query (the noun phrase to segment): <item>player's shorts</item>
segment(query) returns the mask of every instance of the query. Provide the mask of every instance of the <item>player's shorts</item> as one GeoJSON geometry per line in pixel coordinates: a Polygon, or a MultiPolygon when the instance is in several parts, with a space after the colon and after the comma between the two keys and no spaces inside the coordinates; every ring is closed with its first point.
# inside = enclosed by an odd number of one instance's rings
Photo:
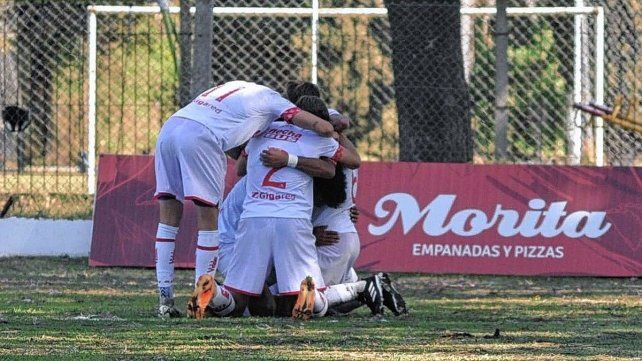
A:
{"type": "Polygon", "coordinates": [[[354,282],[354,274],[353,266],[360,252],[360,242],[357,232],[350,232],[348,233],[339,233],[339,241],[332,245],[317,247],[318,259],[319,265],[326,285],[334,285],[349,282],[354,282]]]}
{"type": "Polygon", "coordinates": [[[274,218],[270,217],[242,218],[238,226],[236,246],[232,260],[225,282],[225,286],[232,291],[252,296],[260,296],[267,278],[274,265],[278,286],[278,295],[298,295],[301,282],[306,276],[312,276],[316,283],[317,288],[323,290],[325,287],[317,259],[317,255],[311,222],[306,219],[274,218]]]}
{"type": "Polygon", "coordinates": [[[219,246],[218,261],[218,265],[217,269],[223,277],[227,277],[227,276],[231,262],[235,247],[235,243],[220,243],[219,246]]]}
{"type": "Polygon", "coordinates": [[[217,139],[209,129],[197,122],[185,118],[171,117],[163,126],[157,140],[155,158],[156,190],[155,197],[170,195],[179,200],[196,200],[208,205],[217,206],[223,195],[225,174],[227,169],[227,162],[225,154],[217,139]]]}

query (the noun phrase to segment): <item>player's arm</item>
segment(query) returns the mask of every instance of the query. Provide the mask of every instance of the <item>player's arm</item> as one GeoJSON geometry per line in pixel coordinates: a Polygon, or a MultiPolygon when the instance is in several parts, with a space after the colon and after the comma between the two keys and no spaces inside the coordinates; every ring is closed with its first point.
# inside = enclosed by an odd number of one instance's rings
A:
{"type": "Polygon", "coordinates": [[[261,153],[260,158],[264,166],[272,168],[280,168],[288,166],[298,169],[313,177],[326,178],[333,178],[335,174],[335,163],[326,158],[316,159],[317,158],[299,157],[291,157],[290,154],[283,150],[278,148],[270,147],[261,153]]]}
{"type": "Polygon", "coordinates": [[[247,153],[243,150],[242,150],[236,161],[236,170],[237,176],[242,177],[246,175],[247,173],[247,153]]]}
{"type": "Polygon", "coordinates": [[[322,136],[327,137],[333,136],[334,132],[333,127],[331,123],[303,110],[301,110],[293,116],[289,121],[293,124],[305,129],[311,130],[317,133],[322,136]]]}
{"type": "Polygon", "coordinates": [[[339,135],[335,136],[341,147],[339,153],[332,159],[340,163],[341,163],[348,168],[353,169],[359,168],[361,160],[356,148],[353,144],[344,134],[340,133],[334,133],[339,135]]]}

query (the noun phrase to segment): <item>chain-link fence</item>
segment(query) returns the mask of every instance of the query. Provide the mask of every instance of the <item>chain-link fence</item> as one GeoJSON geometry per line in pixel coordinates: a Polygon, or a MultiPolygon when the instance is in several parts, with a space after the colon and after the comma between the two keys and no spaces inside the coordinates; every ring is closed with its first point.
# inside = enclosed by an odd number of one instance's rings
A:
{"type": "MultiPolygon", "coordinates": [[[[321,0],[317,30],[317,63],[312,63],[312,1],[280,0],[269,5],[284,8],[280,13],[255,11],[251,14],[214,13],[212,71],[215,84],[232,79],[252,80],[280,90],[288,79],[311,79],[314,72],[329,104],[350,115],[354,123],[351,133],[365,160],[406,160],[495,162],[495,15],[478,7],[494,6],[494,1],[464,0],[460,3],[439,1],[321,0]]],[[[9,214],[85,217],[91,213],[91,197],[87,195],[90,158],[88,105],[90,55],[87,5],[155,5],[147,1],[12,1],[0,2],[0,106],[4,120],[0,128],[0,204],[11,194],[19,194],[9,214]]],[[[574,112],[572,102],[596,99],[596,12],[560,12],[543,15],[508,15],[508,38],[507,157],[501,162],[555,164],[595,164],[596,135],[591,118],[574,112]]],[[[96,11],[95,153],[150,154],[162,122],[177,109],[179,46],[169,32],[159,12],[138,13],[123,8],[119,11],[96,11]]],[[[602,0],[582,6],[604,5],[606,17],[605,103],[612,104],[619,94],[629,101],[641,93],[642,63],[638,51],[642,43],[642,13],[636,0],[615,1],[602,0]]],[[[604,159],[606,165],[632,165],[642,156],[642,136],[607,123],[604,127],[604,159]]],[[[579,1],[528,0],[508,2],[511,7],[575,6],[579,1]]],[[[266,6],[262,0],[230,1],[214,1],[217,7],[266,6]]],[[[179,15],[173,12],[169,17],[179,29],[179,15]]]]}

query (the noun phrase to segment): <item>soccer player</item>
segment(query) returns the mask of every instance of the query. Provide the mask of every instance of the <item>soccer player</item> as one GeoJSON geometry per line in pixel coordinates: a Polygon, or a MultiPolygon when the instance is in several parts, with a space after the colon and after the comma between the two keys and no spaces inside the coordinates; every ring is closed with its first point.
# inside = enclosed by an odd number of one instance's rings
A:
{"type": "MultiPolygon", "coordinates": [[[[224,288],[214,284],[214,292],[205,296],[212,298],[211,308],[219,315],[239,314],[246,306],[249,296],[258,296],[262,291],[268,273],[274,265],[278,282],[279,295],[297,295],[301,279],[310,274],[319,281],[319,287],[323,288],[321,273],[318,267],[315,245],[310,218],[312,210],[312,177],[296,169],[298,161],[296,154],[312,158],[327,157],[356,168],[360,162],[358,154],[351,144],[340,145],[333,139],[322,138],[312,132],[284,123],[276,123],[252,139],[247,146],[248,159],[246,195],[236,241],[236,246],[227,275],[224,288]],[[270,168],[263,165],[261,159],[262,153],[276,147],[288,152],[288,168],[270,168]],[[232,291],[234,297],[226,297],[226,290],[232,291]]],[[[324,106],[320,98],[315,98],[324,106]]],[[[325,109],[325,119],[329,118],[325,109]]],[[[211,288],[212,279],[207,285],[211,288]]],[[[330,165],[334,174],[334,165],[330,165]]]]}
{"type": "MultiPolygon", "coordinates": [[[[357,186],[357,171],[349,168],[338,165],[338,173],[335,178],[330,180],[315,178],[315,199],[319,193],[327,199],[345,199],[345,201],[333,202],[338,204],[322,204],[314,209],[312,220],[317,240],[318,261],[323,274],[325,285],[333,285],[357,282],[358,278],[352,267],[359,254],[360,248],[359,238],[350,216],[354,209],[357,186]],[[336,186],[340,183],[345,184],[345,190],[337,190],[336,186]]],[[[394,287],[387,273],[381,273],[381,283],[385,305],[396,315],[407,312],[404,300],[394,287]]],[[[296,103],[302,96],[320,96],[320,92],[317,86],[311,83],[302,81],[296,81],[286,84],[286,97],[296,103]]],[[[333,108],[328,110],[334,129],[344,138],[343,132],[350,127],[350,119],[333,108]]],[[[347,313],[352,309],[363,305],[362,301],[356,300],[336,308],[339,313],[347,313]]],[[[376,308],[371,308],[372,313],[379,313],[383,311],[376,308]]]]}
{"type": "MultiPolygon", "coordinates": [[[[351,211],[355,206],[358,170],[347,168],[338,163],[334,179],[315,178],[314,182],[315,190],[315,207],[313,211],[312,221],[317,241],[318,262],[326,285],[333,285],[357,282],[358,278],[353,266],[360,252],[360,243],[357,231],[351,217],[351,211]]],[[[383,304],[397,316],[407,312],[406,306],[402,296],[393,285],[387,273],[379,273],[383,295],[383,304]]],[[[349,127],[349,119],[335,110],[335,116],[331,119],[335,130],[341,132],[349,127]]],[[[363,304],[363,300],[358,299],[345,304],[339,305],[331,311],[339,313],[347,313],[363,304]]],[[[373,313],[379,312],[371,309],[373,313]]]]}
{"type": "Polygon", "coordinates": [[[193,201],[196,207],[198,230],[195,279],[204,274],[214,274],[216,269],[219,240],[217,228],[218,204],[222,196],[226,165],[225,153],[246,142],[256,133],[265,129],[273,121],[279,118],[302,128],[312,130],[320,137],[330,137],[333,133],[333,127],[322,119],[300,109],[271,89],[254,83],[242,81],[232,81],[205,91],[189,104],[172,115],[164,124],[157,140],[155,157],[156,187],[155,197],[159,200],[160,216],[155,246],[156,252],[156,269],[159,293],[158,315],[162,317],[178,317],[180,313],[174,304],[173,287],[173,256],[178,228],[182,215],[184,199],[193,201]]]}

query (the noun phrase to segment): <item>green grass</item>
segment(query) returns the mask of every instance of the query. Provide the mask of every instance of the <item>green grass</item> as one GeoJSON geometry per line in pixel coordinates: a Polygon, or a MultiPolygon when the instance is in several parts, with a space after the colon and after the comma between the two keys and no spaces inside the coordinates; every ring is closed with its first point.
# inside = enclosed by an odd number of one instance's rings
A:
{"type": "MultiPolygon", "coordinates": [[[[396,318],[388,314],[383,318],[371,318],[364,308],[349,316],[304,322],[269,318],[209,319],[199,322],[190,319],[160,320],[152,316],[156,300],[154,271],[149,269],[89,268],[85,259],[55,258],[0,258],[0,360],[44,359],[142,359],[165,360],[203,359],[247,360],[328,359],[471,360],[626,360],[642,358],[642,281],[635,279],[562,278],[521,278],[513,277],[397,275],[399,288],[407,297],[411,312],[408,316],[396,318]],[[490,338],[496,328],[500,330],[500,338],[490,338]]],[[[177,272],[178,302],[185,305],[193,275],[192,271],[182,270],[177,272]]]]}

